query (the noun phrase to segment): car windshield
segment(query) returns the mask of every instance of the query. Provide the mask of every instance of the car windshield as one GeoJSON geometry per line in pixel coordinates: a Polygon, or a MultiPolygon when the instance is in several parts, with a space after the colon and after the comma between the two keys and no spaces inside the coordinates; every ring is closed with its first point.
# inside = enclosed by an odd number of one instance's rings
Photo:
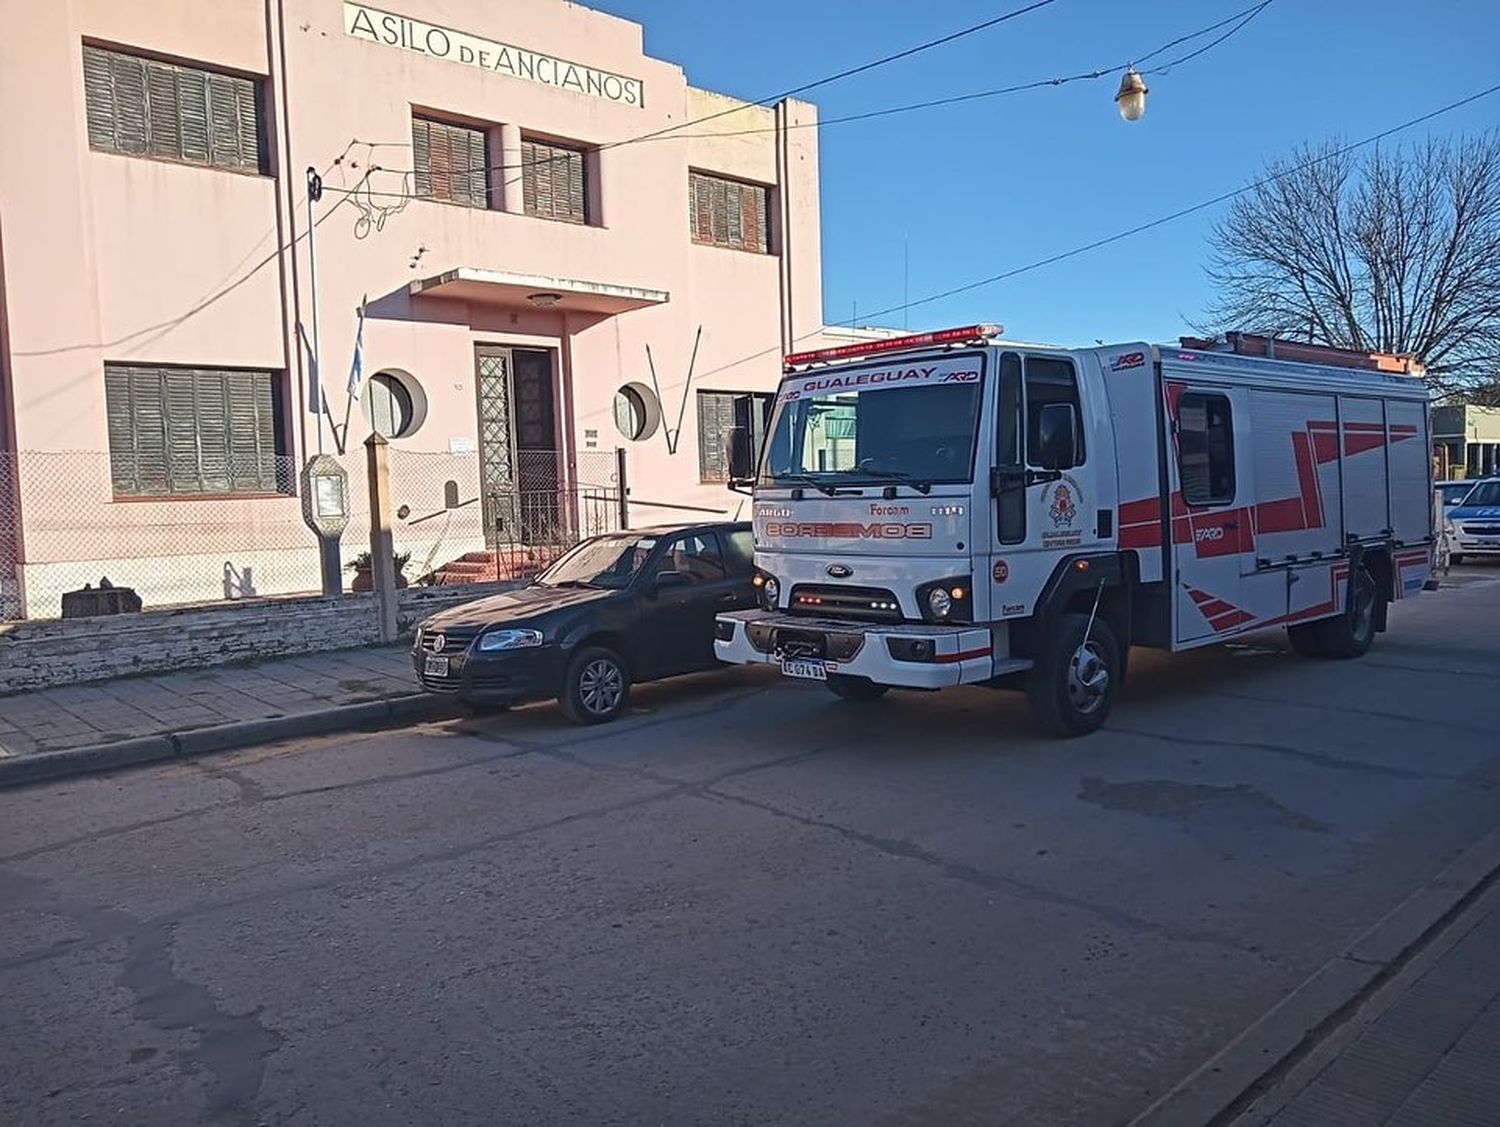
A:
{"type": "Polygon", "coordinates": [[[1486,481],[1474,486],[1473,491],[1463,498],[1463,508],[1500,506],[1500,481],[1486,481]]]}
{"type": "Polygon", "coordinates": [[[1474,487],[1473,482],[1442,483],[1438,488],[1445,506],[1457,505],[1474,487]]]}
{"type": "Polygon", "coordinates": [[[638,534],[615,534],[595,538],[581,543],[550,566],[535,580],[538,584],[551,587],[579,586],[612,589],[619,589],[627,586],[643,566],[658,542],[656,535],[638,534]]]}
{"type": "Polygon", "coordinates": [[[805,372],[790,377],[780,386],[760,483],[829,485],[908,482],[924,485],[970,481],[981,397],[983,361],[980,355],[908,359],[871,368],[805,372]]]}

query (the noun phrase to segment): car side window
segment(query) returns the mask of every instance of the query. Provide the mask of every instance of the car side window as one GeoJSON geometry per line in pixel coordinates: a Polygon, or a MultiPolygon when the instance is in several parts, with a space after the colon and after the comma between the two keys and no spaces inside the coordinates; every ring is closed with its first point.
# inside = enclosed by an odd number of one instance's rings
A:
{"type": "Polygon", "coordinates": [[[719,534],[724,550],[728,573],[737,577],[750,575],[753,570],[754,548],[754,533],[746,528],[719,534]]]}
{"type": "Polygon", "coordinates": [[[675,571],[681,575],[686,583],[691,584],[719,581],[725,578],[726,572],[717,537],[710,534],[684,534],[670,544],[661,559],[658,571],[675,571]]]}

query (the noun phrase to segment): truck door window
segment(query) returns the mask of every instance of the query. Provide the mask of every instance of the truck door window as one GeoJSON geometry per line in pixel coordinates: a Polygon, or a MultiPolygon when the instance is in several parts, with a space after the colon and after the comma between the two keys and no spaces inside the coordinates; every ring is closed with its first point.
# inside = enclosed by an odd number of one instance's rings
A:
{"type": "Polygon", "coordinates": [[[1225,395],[1184,392],[1178,404],[1177,439],[1180,483],[1184,501],[1189,505],[1211,505],[1232,503],[1236,491],[1231,403],[1225,395]]]}
{"type": "MultiPolygon", "coordinates": [[[[1028,450],[1037,450],[1040,445],[1041,415],[1043,406],[1049,403],[1071,403],[1078,424],[1075,439],[1076,453],[1072,466],[1082,465],[1087,458],[1081,421],[1082,417],[1075,369],[1071,361],[1055,357],[1027,356],[1025,364],[1025,374],[1028,450]]],[[[1066,470],[1073,466],[1053,467],[1066,470]]]]}
{"type": "MultiPolygon", "coordinates": [[[[997,415],[997,433],[995,465],[1003,470],[1008,467],[1020,471],[1024,465],[1022,446],[1023,424],[1022,365],[1019,355],[1006,352],[1001,359],[997,415]]],[[[1026,534],[1026,494],[1023,477],[1004,479],[997,500],[998,539],[1001,543],[1010,544],[1024,542],[1026,534]]]]}

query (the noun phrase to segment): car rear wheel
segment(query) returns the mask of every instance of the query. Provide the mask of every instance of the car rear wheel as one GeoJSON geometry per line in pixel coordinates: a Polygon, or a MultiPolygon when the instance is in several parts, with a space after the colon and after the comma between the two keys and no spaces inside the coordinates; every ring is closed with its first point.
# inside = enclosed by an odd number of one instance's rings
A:
{"type": "Polygon", "coordinates": [[[583,724],[598,724],[613,720],[623,711],[628,700],[631,684],[626,664],[619,654],[605,647],[594,646],[581,649],[569,663],[559,701],[563,711],[573,721],[583,724]]]}
{"type": "Polygon", "coordinates": [[[844,700],[853,701],[872,701],[883,697],[888,690],[888,686],[875,683],[865,678],[839,674],[829,674],[825,683],[830,692],[844,700]]]}

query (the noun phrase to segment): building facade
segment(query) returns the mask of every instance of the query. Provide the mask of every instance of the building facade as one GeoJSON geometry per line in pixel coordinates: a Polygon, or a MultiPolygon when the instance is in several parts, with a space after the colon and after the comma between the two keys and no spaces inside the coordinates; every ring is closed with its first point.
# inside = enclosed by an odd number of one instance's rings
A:
{"type": "Polygon", "coordinates": [[[1456,479],[1486,477],[1500,473],[1500,408],[1456,405],[1433,408],[1432,417],[1435,474],[1440,478],[1456,479]]]}
{"type": "Polygon", "coordinates": [[[698,512],[734,513],[741,500],[725,490],[722,445],[734,392],[774,387],[782,351],[821,332],[818,166],[814,107],[792,100],[767,109],[689,86],[680,67],[645,54],[640,25],[560,0],[380,0],[55,0],[17,14],[0,46],[0,478],[0,590],[10,615],[55,613],[57,593],[106,576],[157,603],[317,589],[316,549],[303,523],[298,470],[320,448],[353,469],[345,555],[360,550],[361,443],[373,428],[390,437],[398,550],[411,551],[424,573],[501,540],[545,539],[544,522],[580,525],[579,504],[619,489],[614,449],[623,447],[632,525],[698,512]],[[362,338],[359,395],[348,394],[357,332],[362,338]]]}

